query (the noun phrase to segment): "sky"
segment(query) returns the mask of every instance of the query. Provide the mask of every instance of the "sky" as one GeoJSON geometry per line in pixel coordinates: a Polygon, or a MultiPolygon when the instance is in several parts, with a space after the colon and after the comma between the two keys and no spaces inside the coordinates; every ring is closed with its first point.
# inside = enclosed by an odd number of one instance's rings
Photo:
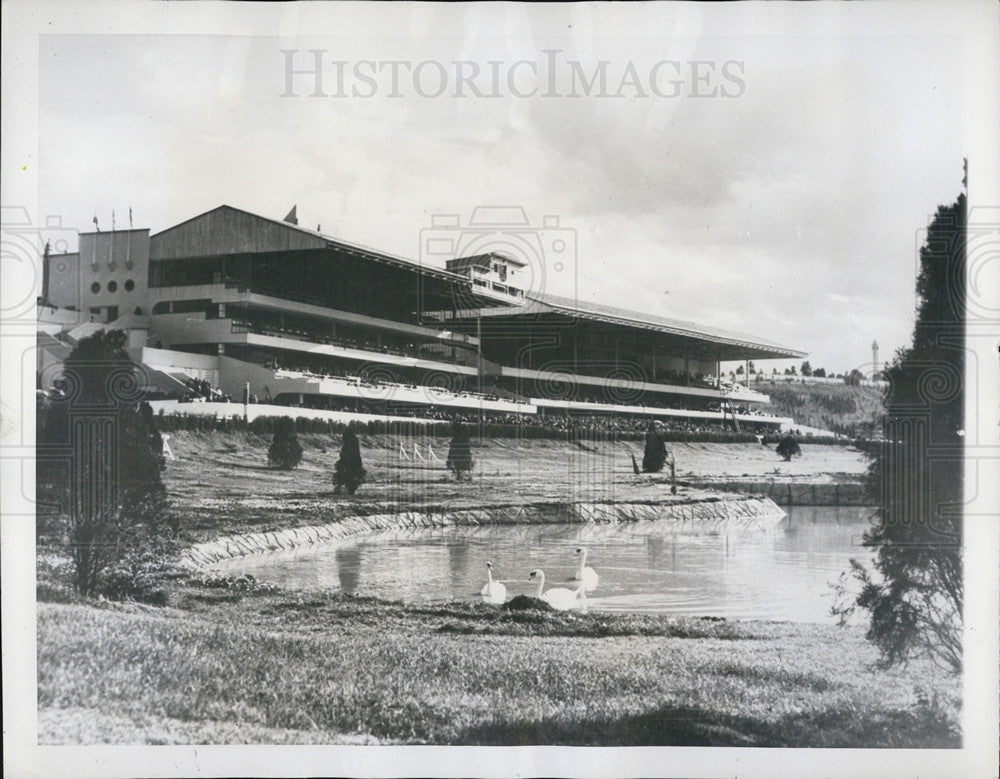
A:
{"type": "MultiPolygon", "coordinates": [[[[535,231],[544,290],[744,333],[809,353],[810,364],[836,373],[871,369],[871,342],[877,339],[883,360],[909,341],[913,324],[916,250],[930,215],[961,193],[967,129],[962,123],[965,82],[957,40],[941,32],[846,23],[832,28],[802,18],[783,25],[736,22],[727,12],[639,4],[608,14],[586,4],[544,8],[529,5],[395,6],[392,13],[332,3],[319,26],[288,22],[265,34],[234,24],[232,34],[50,35],[41,37],[39,71],[39,210],[62,218],[64,226],[88,231],[96,214],[102,229],[126,226],[130,207],[135,225],[158,231],[224,203],[280,220],[295,204],[301,224],[339,238],[416,259],[436,215],[457,215],[465,228],[476,206],[520,206],[535,231]],[[320,52],[322,83],[309,73],[288,77],[287,69],[310,71],[314,50],[320,52]],[[550,248],[558,237],[568,249],[557,259],[550,248]]],[[[475,234],[450,227],[466,244],[475,234]]]]}

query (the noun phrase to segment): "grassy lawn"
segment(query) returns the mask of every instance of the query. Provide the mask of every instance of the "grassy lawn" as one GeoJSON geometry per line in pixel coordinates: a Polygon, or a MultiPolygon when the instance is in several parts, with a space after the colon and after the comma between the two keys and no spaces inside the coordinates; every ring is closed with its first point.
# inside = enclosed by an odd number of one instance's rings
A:
{"type": "Polygon", "coordinates": [[[888,672],[871,669],[876,654],[858,630],[823,626],[508,610],[476,604],[425,608],[333,594],[249,591],[178,584],[167,607],[88,602],[38,604],[39,743],[367,743],[780,746],[855,747],[959,747],[954,698],[957,680],[923,663],[888,672]]]}

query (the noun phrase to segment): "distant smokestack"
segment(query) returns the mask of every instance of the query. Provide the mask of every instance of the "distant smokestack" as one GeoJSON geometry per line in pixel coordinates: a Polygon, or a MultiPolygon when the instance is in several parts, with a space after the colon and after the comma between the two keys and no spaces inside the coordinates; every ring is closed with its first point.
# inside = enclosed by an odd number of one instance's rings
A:
{"type": "Polygon", "coordinates": [[[878,374],[880,373],[880,368],[878,358],[878,354],[879,346],[876,339],[872,344],[872,352],[873,374],[873,378],[878,378],[878,374]]]}

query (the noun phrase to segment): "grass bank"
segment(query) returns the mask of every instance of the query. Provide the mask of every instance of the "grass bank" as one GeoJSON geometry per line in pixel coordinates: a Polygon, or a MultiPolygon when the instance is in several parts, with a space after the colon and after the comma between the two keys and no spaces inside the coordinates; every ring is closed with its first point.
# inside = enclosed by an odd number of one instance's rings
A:
{"type": "Polygon", "coordinates": [[[366,743],[785,746],[807,747],[959,747],[953,701],[954,679],[924,663],[893,671],[872,670],[875,653],[857,628],[510,610],[478,604],[419,607],[326,593],[285,593],[236,581],[199,586],[178,583],[165,608],[102,602],[40,603],[38,615],[39,743],[366,743]]]}
{"type": "Polygon", "coordinates": [[[361,448],[368,479],[354,496],[333,494],[332,471],[339,453],[341,435],[311,433],[298,436],[304,450],[301,465],[291,472],[267,468],[268,437],[245,431],[217,432],[177,431],[168,442],[176,459],[168,460],[164,479],[183,543],[199,543],[225,535],[271,531],[289,527],[322,524],[358,514],[375,514],[410,508],[417,511],[433,506],[441,510],[459,510],[500,503],[590,502],[594,503],[680,501],[699,497],[699,483],[742,480],[806,483],[858,482],[867,465],[862,454],[853,448],[803,444],[803,455],[786,464],[771,448],[757,444],[671,443],[681,485],[678,496],[670,496],[670,473],[634,475],[631,457],[642,459],[642,442],[485,439],[473,442],[474,480],[457,484],[445,467],[447,440],[420,436],[360,435],[361,448]]]}

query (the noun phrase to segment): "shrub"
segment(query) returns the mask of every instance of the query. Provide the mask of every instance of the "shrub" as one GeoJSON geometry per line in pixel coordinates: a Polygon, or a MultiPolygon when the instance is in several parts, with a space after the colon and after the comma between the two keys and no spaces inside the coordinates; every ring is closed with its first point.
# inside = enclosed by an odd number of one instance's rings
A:
{"type": "Polygon", "coordinates": [[[796,440],[791,435],[787,435],[781,440],[776,449],[777,454],[783,458],[786,462],[791,460],[792,456],[801,454],[801,450],[796,440]]]}
{"type": "Polygon", "coordinates": [[[38,526],[67,547],[72,562],[76,589],[84,596],[102,593],[108,586],[111,572],[133,555],[152,549],[153,564],[165,556],[173,530],[166,518],[166,493],[160,473],[164,467],[162,440],[150,404],[142,402],[136,370],[125,352],[126,338],[122,330],[101,331],[79,341],[64,363],[62,382],[68,390],[62,399],[39,406],[38,450],[67,451],[66,459],[39,458],[37,489],[40,515],[48,515],[38,526]],[[65,528],[61,533],[53,526],[60,524],[65,528]]]}
{"type": "Polygon", "coordinates": [[[666,461],[666,448],[663,440],[657,431],[654,423],[650,423],[646,433],[646,439],[642,465],[642,471],[648,473],[659,473],[663,468],[666,461]]]}
{"type": "Polygon", "coordinates": [[[451,440],[446,465],[449,470],[453,471],[457,481],[467,477],[471,479],[471,471],[473,467],[473,460],[471,452],[471,444],[469,435],[464,425],[456,423],[453,429],[453,436],[451,440]]]}
{"type": "Polygon", "coordinates": [[[358,438],[353,429],[349,428],[344,433],[339,459],[335,465],[333,480],[335,493],[339,493],[342,487],[348,494],[354,494],[367,475],[363,466],[358,438]]]}
{"type": "Polygon", "coordinates": [[[279,417],[274,426],[274,433],[271,445],[268,450],[268,457],[269,465],[285,470],[293,469],[301,462],[302,448],[298,441],[295,420],[287,417],[279,417]]]}

